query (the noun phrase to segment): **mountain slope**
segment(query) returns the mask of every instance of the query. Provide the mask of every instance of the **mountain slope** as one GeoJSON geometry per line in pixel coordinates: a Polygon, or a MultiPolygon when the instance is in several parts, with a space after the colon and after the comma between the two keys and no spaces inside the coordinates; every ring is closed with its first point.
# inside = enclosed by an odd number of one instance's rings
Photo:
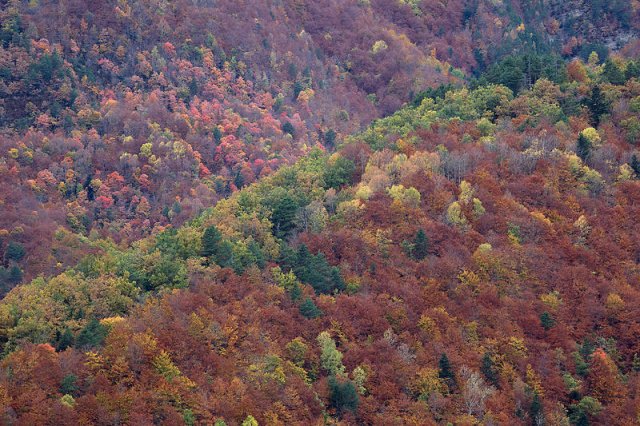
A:
{"type": "Polygon", "coordinates": [[[310,424],[333,418],[347,424],[530,423],[536,422],[625,424],[636,416],[640,250],[637,227],[640,166],[635,146],[639,88],[634,61],[617,61],[604,66],[571,63],[558,84],[542,78],[516,96],[505,86],[492,84],[449,90],[397,112],[344,141],[332,156],[313,149],[308,156],[235,193],[179,229],[167,229],[125,248],[100,240],[89,242],[95,251],[66,273],[15,288],[0,304],[4,350],[2,385],[5,418],[36,424],[54,416],[62,423],[145,423],[208,424],[221,419],[233,425],[256,418],[260,424],[310,424]],[[630,77],[612,85],[619,72],[630,77]]]}
{"type": "Polygon", "coordinates": [[[1,252],[4,270],[0,279],[3,291],[41,274],[51,275],[75,264],[87,248],[82,239],[94,233],[126,244],[166,225],[178,226],[210,204],[307,153],[309,147],[322,146],[331,151],[339,138],[362,129],[374,119],[390,114],[424,90],[445,83],[460,84],[466,75],[479,75],[499,59],[512,53],[561,52],[568,57],[599,52],[604,61],[605,43],[634,52],[638,20],[636,2],[572,2],[506,1],[320,1],[248,2],[228,1],[36,1],[24,2],[2,1],[0,40],[0,166],[3,192],[0,201],[1,252]],[[7,260],[6,250],[19,244],[25,252],[18,263],[7,260]],[[601,25],[588,27],[589,16],[598,16],[601,25]]]}

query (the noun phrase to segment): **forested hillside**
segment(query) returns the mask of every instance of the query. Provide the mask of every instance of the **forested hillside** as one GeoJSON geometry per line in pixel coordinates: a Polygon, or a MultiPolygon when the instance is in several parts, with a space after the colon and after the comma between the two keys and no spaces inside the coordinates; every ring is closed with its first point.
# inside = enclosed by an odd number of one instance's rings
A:
{"type": "Polygon", "coordinates": [[[637,1],[278,1],[0,1],[0,284],[4,295],[0,304],[0,425],[59,425],[407,425],[630,425],[640,418],[640,102],[639,10],[637,1]]]}
{"type": "Polygon", "coordinates": [[[442,98],[425,93],[418,105],[406,108],[342,142],[334,155],[314,148],[307,157],[239,191],[179,229],[170,227],[125,249],[103,240],[86,241],[93,252],[68,272],[17,287],[1,303],[5,374],[2,380],[6,418],[35,423],[54,417],[68,423],[196,423],[256,421],[267,424],[314,423],[324,418],[364,424],[485,423],[584,423],[624,424],[637,415],[636,391],[638,363],[637,310],[640,250],[637,228],[640,165],[635,150],[639,90],[636,61],[609,61],[603,68],[575,61],[553,81],[543,77],[515,96],[507,86],[492,84],[446,91],[442,98]],[[618,85],[608,81],[621,75],[618,85]]]}
{"type": "Polygon", "coordinates": [[[337,140],[365,127],[372,119],[391,113],[426,89],[443,84],[461,85],[466,76],[479,76],[505,55],[537,54],[587,58],[595,50],[604,61],[609,48],[625,48],[626,55],[637,53],[637,2],[557,2],[424,1],[258,2],[195,1],[8,1],[2,2],[0,40],[0,165],[3,193],[0,202],[0,252],[5,268],[0,279],[3,290],[41,274],[49,275],[74,265],[88,248],[81,236],[97,235],[128,243],[166,225],[179,225],[223,197],[303,155],[314,145],[332,151],[337,140]],[[583,32],[596,15],[601,26],[583,32]],[[18,245],[19,256],[9,254],[18,245]]]}

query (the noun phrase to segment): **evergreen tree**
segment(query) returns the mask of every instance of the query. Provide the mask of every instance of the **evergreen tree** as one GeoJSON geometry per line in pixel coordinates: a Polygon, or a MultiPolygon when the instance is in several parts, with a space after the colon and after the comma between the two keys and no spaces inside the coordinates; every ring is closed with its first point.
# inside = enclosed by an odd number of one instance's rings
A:
{"type": "Polygon", "coordinates": [[[429,243],[427,236],[423,229],[419,229],[417,233],[413,242],[414,245],[413,250],[413,257],[418,260],[422,260],[428,255],[429,243]]]}
{"type": "Polygon", "coordinates": [[[543,410],[542,403],[539,396],[536,391],[533,396],[532,402],[530,408],[530,417],[534,425],[544,424],[544,415],[543,410]]]}
{"type": "Polygon", "coordinates": [[[233,250],[233,245],[229,240],[225,240],[220,244],[218,252],[213,259],[219,266],[223,268],[228,267],[234,267],[235,260],[233,250]]]}
{"type": "Polygon", "coordinates": [[[335,147],[336,133],[333,129],[329,129],[324,135],[324,139],[325,145],[326,147],[331,149],[331,148],[335,147]]]}
{"type": "Polygon", "coordinates": [[[497,84],[501,84],[511,89],[514,94],[519,92],[525,80],[525,75],[523,71],[524,66],[522,57],[511,56],[507,56],[504,60],[490,67],[490,68],[483,77],[490,83],[497,84]]]}
{"type": "Polygon", "coordinates": [[[639,372],[640,370],[640,356],[638,356],[638,353],[634,353],[632,363],[632,367],[633,371],[639,372]]]}
{"type": "Polygon", "coordinates": [[[66,327],[63,333],[56,331],[56,338],[55,347],[58,352],[62,351],[69,347],[73,346],[74,342],[74,337],[72,333],[68,327],[66,327]]]}
{"type": "Polygon", "coordinates": [[[548,330],[552,328],[555,324],[555,320],[552,315],[545,311],[540,315],[540,319],[542,327],[546,330],[548,330]]]}
{"type": "Polygon", "coordinates": [[[303,265],[307,264],[312,256],[306,244],[301,244],[298,249],[298,250],[296,254],[296,260],[295,258],[296,265],[303,265]]]}
{"type": "Polygon", "coordinates": [[[296,301],[299,300],[302,295],[302,289],[300,284],[296,282],[291,288],[289,291],[289,295],[292,301],[296,301]]]}
{"type": "Polygon", "coordinates": [[[282,125],[282,132],[290,134],[295,140],[295,129],[293,125],[288,121],[282,125]]]}
{"type": "Polygon", "coordinates": [[[162,210],[162,214],[165,218],[169,219],[169,214],[170,210],[168,206],[164,206],[162,210]]]}
{"type": "Polygon", "coordinates": [[[499,383],[498,373],[495,368],[494,363],[489,352],[485,352],[482,359],[481,371],[489,383],[493,384],[494,386],[498,387],[499,383]]]}
{"type": "Polygon", "coordinates": [[[293,90],[293,99],[294,101],[297,100],[298,96],[304,89],[304,88],[303,84],[299,81],[295,81],[294,83],[293,90]]]}
{"type": "Polygon", "coordinates": [[[640,180],[640,161],[635,153],[633,155],[630,162],[630,166],[631,168],[634,172],[636,178],[640,180]]]}
{"type": "Polygon", "coordinates": [[[92,318],[87,324],[79,333],[76,342],[76,347],[81,348],[87,348],[99,346],[102,344],[108,333],[108,329],[97,320],[98,319],[92,318]]]}
{"type": "Polygon", "coordinates": [[[610,58],[605,61],[604,69],[602,74],[605,79],[612,84],[617,85],[623,85],[626,80],[625,76],[623,72],[617,64],[610,58]]]}
{"type": "Polygon", "coordinates": [[[65,395],[67,394],[72,395],[76,393],[78,389],[77,382],[77,376],[73,374],[67,374],[62,380],[60,386],[60,392],[65,395]]]}
{"type": "Polygon", "coordinates": [[[25,250],[21,243],[16,242],[12,241],[8,244],[5,255],[8,260],[12,260],[18,262],[25,256],[25,250]]]}
{"type": "Polygon", "coordinates": [[[586,162],[590,159],[592,152],[592,144],[584,135],[580,134],[576,146],[576,153],[579,158],[586,162]]]}
{"type": "Polygon", "coordinates": [[[317,307],[311,298],[307,297],[301,304],[299,307],[300,312],[305,318],[310,319],[316,318],[322,315],[322,311],[317,307]]]}
{"type": "Polygon", "coordinates": [[[188,88],[189,86],[189,92],[192,97],[198,94],[199,90],[199,86],[197,81],[195,77],[193,77],[190,82],[188,88]]]}
{"type": "Polygon", "coordinates": [[[266,262],[264,253],[261,247],[256,241],[253,240],[249,243],[248,248],[250,252],[253,257],[254,263],[261,269],[265,267],[266,262]]]}
{"type": "Polygon", "coordinates": [[[333,290],[343,291],[346,286],[343,280],[338,267],[332,267],[331,270],[331,277],[330,292],[335,291],[333,290]]]}
{"type": "Polygon", "coordinates": [[[352,382],[348,380],[341,382],[334,376],[329,377],[330,405],[337,410],[338,414],[342,414],[346,411],[355,411],[359,404],[359,397],[356,388],[352,382]]]}
{"type": "Polygon", "coordinates": [[[295,229],[295,219],[298,208],[296,201],[290,195],[286,195],[277,202],[273,209],[272,216],[274,235],[279,238],[286,238],[295,229]]]}
{"type": "Polygon", "coordinates": [[[582,355],[578,352],[574,352],[574,358],[576,373],[581,376],[584,377],[588,376],[589,370],[589,366],[582,355]]]}
{"type": "Polygon", "coordinates": [[[13,284],[17,284],[21,282],[23,277],[23,273],[19,266],[17,265],[12,265],[9,269],[8,277],[8,281],[13,284]]]}
{"type": "Polygon", "coordinates": [[[221,141],[222,137],[222,133],[217,125],[216,127],[214,127],[212,134],[216,144],[219,144],[221,141]]]}
{"type": "Polygon", "coordinates": [[[443,353],[439,361],[439,378],[443,379],[446,382],[450,390],[456,386],[456,378],[447,355],[443,353]]]}
{"type": "Polygon", "coordinates": [[[569,419],[572,424],[578,426],[589,426],[590,422],[589,417],[598,414],[602,407],[600,402],[596,399],[589,396],[585,396],[576,404],[570,405],[568,411],[569,419]]]}
{"type": "Polygon", "coordinates": [[[592,90],[591,96],[586,101],[586,105],[590,111],[591,117],[591,123],[596,127],[599,125],[602,115],[609,113],[609,105],[601,91],[600,87],[596,85],[592,90]]]}
{"type": "Polygon", "coordinates": [[[345,284],[340,274],[339,268],[330,266],[321,252],[314,256],[310,253],[306,245],[302,244],[299,248],[294,261],[292,268],[296,276],[303,282],[311,285],[317,293],[329,294],[336,290],[340,291],[345,288],[345,284]]]}
{"type": "Polygon", "coordinates": [[[349,184],[355,171],[355,164],[350,160],[339,155],[334,162],[327,165],[324,173],[325,189],[332,188],[338,189],[344,185],[349,184]]]}
{"type": "Polygon", "coordinates": [[[629,61],[626,68],[625,73],[625,77],[627,80],[632,78],[636,78],[640,77],[640,67],[637,61],[629,61]]]}
{"type": "Polygon", "coordinates": [[[240,189],[244,186],[245,182],[244,177],[240,170],[238,170],[234,178],[234,184],[236,187],[236,188],[240,189]]]}
{"type": "Polygon", "coordinates": [[[214,226],[210,226],[206,228],[201,241],[202,243],[202,248],[201,255],[208,258],[212,259],[216,257],[220,251],[220,247],[222,240],[222,235],[218,229],[214,226]]]}

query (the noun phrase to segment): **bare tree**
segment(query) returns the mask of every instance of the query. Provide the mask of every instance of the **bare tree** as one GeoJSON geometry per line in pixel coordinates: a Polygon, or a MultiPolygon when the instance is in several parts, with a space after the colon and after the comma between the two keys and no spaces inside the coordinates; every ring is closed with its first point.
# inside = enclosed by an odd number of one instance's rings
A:
{"type": "Polygon", "coordinates": [[[461,370],[460,374],[464,381],[463,391],[463,395],[465,402],[466,409],[468,414],[478,417],[482,417],[484,414],[486,399],[490,397],[495,391],[494,387],[486,384],[478,372],[471,370],[468,366],[463,366],[461,370]]]}

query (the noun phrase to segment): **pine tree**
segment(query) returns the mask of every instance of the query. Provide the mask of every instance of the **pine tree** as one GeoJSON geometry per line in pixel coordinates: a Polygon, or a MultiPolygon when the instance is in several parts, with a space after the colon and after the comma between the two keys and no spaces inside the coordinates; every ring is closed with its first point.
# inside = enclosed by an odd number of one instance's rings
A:
{"type": "Polygon", "coordinates": [[[294,139],[295,137],[295,129],[291,123],[287,121],[282,126],[282,132],[290,134],[294,139]]]}
{"type": "Polygon", "coordinates": [[[296,301],[299,300],[302,295],[302,289],[300,284],[296,282],[291,288],[289,291],[289,295],[292,301],[296,301]]]}
{"type": "Polygon", "coordinates": [[[300,312],[305,318],[310,319],[316,318],[322,315],[322,311],[317,307],[311,298],[307,297],[301,304],[299,307],[300,312]]]}
{"type": "Polygon", "coordinates": [[[221,141],[222,137],[222,133],[219,128],[218,126],[214,127],[212,134],[215,141],[218,145],[221,141]]]}
{"type": "Polygon", "coordinates": [[[337,410],[338,414],[341,414],[346,411],[355,411],[359,404],[359,398],[357,390],[352,381],[348,380],[341,382],[337,380],[335,376],[329,378],[330,401],[330,405],[337,410]]]}
{"type": "Polygon", "coordinates": [[[601,116],[609,112],[609,105],[601,91],[600,86],[595,86],[592,90],[590,98],[586,100],[586,104],[590,111],[591,115],[591,120],[592,124],[596,127],[600,124],[601,116]]]}
{"type": "Polygon", "coordinates": [[[12,260],[18,262],[23,258],[25,254],[25,250],[22,244],[12,241],[8,244],[5,255],[8,260],[12,260]]]}
{"type": "Polygon", "coordinates": [[[58,352],[62,351],[69,347],[73,346],[74,342],[74,337],[72,333],[68,327],[61,334],[58,330],[56,333],[56,342],[55,347],[58,352]]]}
{"type": "Polygon", "coordinates": [[[555,325],[555,321],[551,314],[545,311],[540,315],[540,319],[542,327],[546,330],[550,329],[555,325]]]}
{"type": "Polygon", "coordinates": [[[423,229],[419,229],[417,233],[413,242],[414,246],[413,251],[413,257],[418,260],[422,260],[428,255],[429,243],[427,236],[423,229]]]}
{"type": "Polygon", "coordinates": [[[338,267],[331,267],[323,254],[312,255],[304,244],[301,244],[295,257],[295,261],[292,268],[299,280],[312,286],[316,293],[330,294],[336,290],[341,291],[346,287],[338,267]]]}
{"type": "Polygon", "coordinates": [[[626,79],[636,78],[640,77],[640,67],[638,63],[633,61],[629,61],[626,68],[625,75],[626,79]]]}
{"type": "Polygon", "coordinates": [[[292,232],[295,227],[295,217],[298,210],[298,206],[294,199],[290,195],[286,195],[281,199],[280,199],[273,209],[272,216],[272,220],[274,232],[274,235],[280,238],[285,238],[292,232]]]}
{"type": "Polygon", "coordinates": [[[617,85],[622,85],[626,82],[625,76],[623,72],[620,68],[611,58],[606,60],[603,71],[603,76],[606,80],[612,84],[617,85]]]}
{"type": "Polygon", "coordinates": [[[486,352],[483,356],[482,360],[481,371],[489,383],[493,384],[494,386],[498,387],[499,383],[498,374],[495,369],[493,361],[489,352],[486,352]]]}
{"type": "Polygon", "coordinates": [[[324,135],[324,138],[325,146],[330,149],[334,147],[336,138],[336,133],[333,129],[329,129],[324,135]]]}
{"type": "Polygon", "coordinates": [[[215,258],[220,251],[220,247],[222,240],[222,235],[218,229],[214,226],[208,226],[205,231],[202,238],[202,248],[201,255],[210,259],[215,258]]]}
{"type": "Polygon", "coordinates": [[[225,240],[220,244],[218,252],[213,259],[219,266],[224,268],[227,267],[233,267],[235,262],[233,251],[233,245],[229,240],[225,240]]]}
{"type": "Polygon", "coordinates": [[[102,344],[108,333],[108,329],[97,320],[95,318],[90,320],[84,328],[80,332],[77,339],[76,344],[77,348],[88,348],[98,346],[102,344]]]}
{"type": "Polygon", "coordinates": [[[630,166],[634,173],[636,178],[640,180],[640,161],[635,153],[632,157],[631,159],[630,166]]]}
{"type": "Polygon", "coordinates": [[[456,378],[447,355],[443,353],[439,361],[439,378],[443,379],[446,382],[450,390],[456,386],[456,378]]]}
{"type": "Polygon", "coordinates": [[[592,144],[584,135],[580,134],[576,146],[576,153],[579,158],[585,162],[586,162],[590,159],[592,151],[592,144]]]}
{"type": "Polygon", "coordinates": [[[330,277],[331,275],[331,284],[330,291],[336,290],[340,291],[344,290],[346,286],[344,280],[343,280],[338,267],[332,267],[330,277]]]}
{"type": "Polygon", "coordinates": [[[9,270],[8,279],[9,282],[13,284],[17,284],[21,282],[23,277],[23,273],[19,266],[17,265],[12,265],[9,270]]]}
{"type": "Polygon", "coordinates": [[[634,353],[632,363],[632,367],[633,371],[639,372],[640,370],[640,358],[638,355],[638,353],[634,353]]]}
{"type": "Polygon", "coordinates": [[[77,382],[77,376],[73,374],[67,374],[62,380],[60,386],[60,392],[63,394],[67,394],[72,395],[76,393],[78,389],[77,382]]]}
{"type": "Polygon", "coordinates": [[[238,170],[234,178],[234,185],[239,189],[243,187],[245,183],[245,180],[243,175],[240,170],[238,170]]]}
{"type": "Polygon", "coordinates": [[[542,403],[539,396],[536,391],[533,396],[532,402],[530,408],[530,417],[533,425],[539,425],[544,424],[544,415],[543,410],[542,403]]]}

